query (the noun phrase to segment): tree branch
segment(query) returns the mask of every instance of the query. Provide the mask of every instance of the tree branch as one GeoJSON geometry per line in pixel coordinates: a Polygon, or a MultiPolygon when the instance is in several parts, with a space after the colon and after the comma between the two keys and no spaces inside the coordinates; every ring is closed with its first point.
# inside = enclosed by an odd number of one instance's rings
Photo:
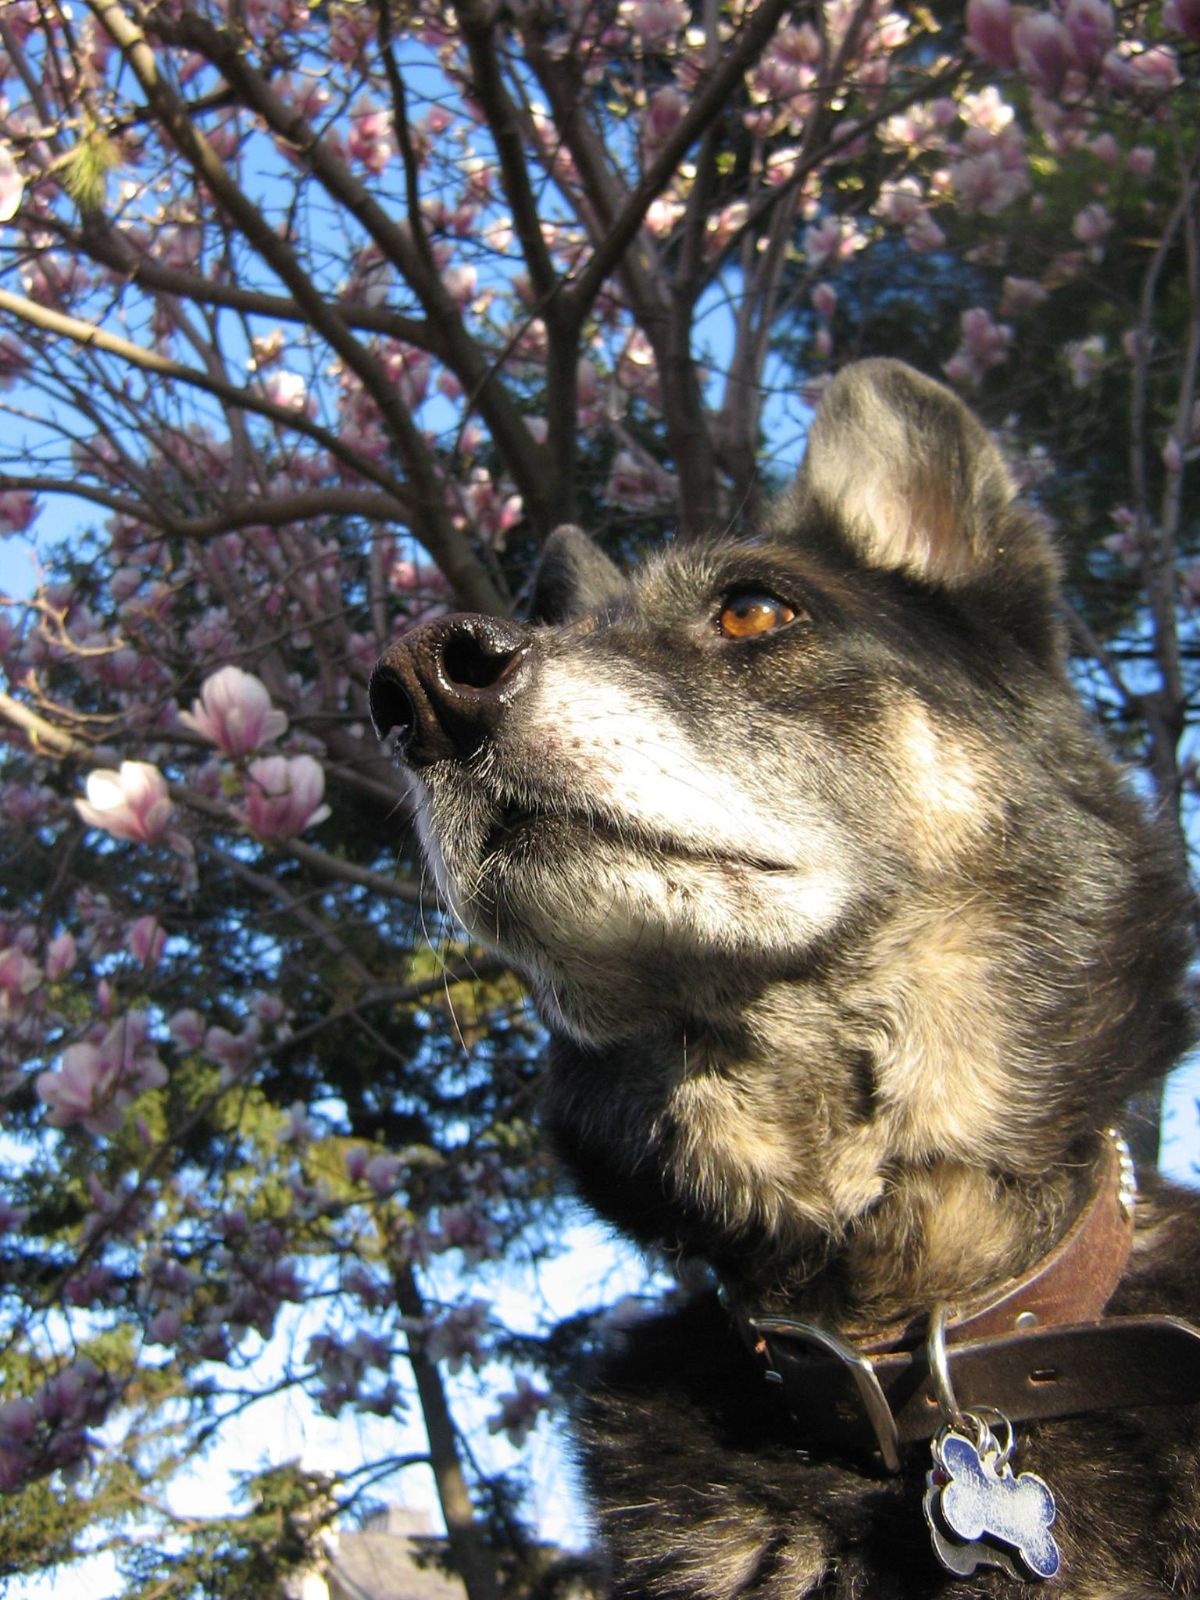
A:
{"type": "Polygon", "coordinates": [[[0,287],[0,311],[6,311],[37,328],[69,340],[85,349],[103,351],[139,370],[177,381],[220,400],[223,404],[259,415],[281,427],[307,436],[356,473],[399,499],[402,492],[393,476],[366,457],[344,445],[335,433],[311,421],[298,410],[282,407],[248,389],[242,389],[113,334],[91,322],[57,311],[0,287]]]}
{"type": "MultiPolygon", "coordinates": [[[[409,1357],[426,1427],[438,1495],[446,1525],[451,1555],[471,1600],[502,1600],[495,1565],[474,1510],[461,1463],[456,1431],[437,1364],[426,1354],[420,1332],[412,1331],[409,1342],[409,1357]]],[[[424,1320],[426,1308],[411,1266],[403,1264],[396,1266],[393,1279],[397,1305],[415,1331],[424,1320]]]]}
{"type": "MultiPolygon", "coordinates": [[[[191,13],[163,31],[204,55],[275,134],[288,141],[327,192],[351,215],[398,269],[420,301],[438,341],[436,354],[451,368],[465,391],[473,396],[521,492],[532,524],[546,534],[559,519],[555,508],[545,502],[546,462],[522,415],[479,343],[470,336],[439,273],[423,262],[412,236],[388,215],[338,155],[322,141],[300,113],[286,105],[261,75],[254,71],[238,41],[191,13]]],[[[401,455],[424,501],[426,467],[409,459],[407,434],[401,455]]],[[[374,380],[367,386],[386,417],[395,409],[394,397],[376,391],[374,380]]],[[[501,610],[500,598],[489,578],[490,599],[480,609],[501,610]]],[[[466,599],[471,598],[448,568],[443,568],[466,599]]],[[[439,522],[449,520],[440,499],[436,508],[439,522]]],[[[306,311],[307,303],[289,282],[306,311]]]]}
{"type": "MultiPolygon", "coordinates": [[[[354,338],[337,310],[320,295],[284,238],[267,221],[234,180],[193,121],[186,103],[178,98],[160,73],[146,36],[115,0],[87,0],[90,9],[121,49],[166,134],[259,256],[291,291],[313,329],[360,380],[378,406],[382,420],[395,443],[421,509],[423,541],[465,602],[490,611],[502,610],[501,597],[466,539],[454,528],[445,505],[441,482],[422,436],[379,361],[354,338]]],[[[234,88],[254,88],[255,78],[232,41],[191,15],[172,28],[184,43],[209,44],[207,54],[234,88]]],[[[287,116],[281,103],[258,79],[259,98],[292,125],[303,123],[296,115],[287,116]]],[[[351,192],[342,196],[349,209],[357,214],[351,192]]]]}

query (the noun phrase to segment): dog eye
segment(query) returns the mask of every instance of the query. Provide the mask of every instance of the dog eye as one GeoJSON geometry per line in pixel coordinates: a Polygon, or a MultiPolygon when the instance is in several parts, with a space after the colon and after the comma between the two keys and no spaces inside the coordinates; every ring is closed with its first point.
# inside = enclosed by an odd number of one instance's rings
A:
{"type": "Polygon", "coordinates": [[[797,614],[794,608],[771,593],[757,591],[744,591],[726,598],[718,617],[718,627],[725,637],[739,640],[763,635],[783,627],[794,620],[797,614]]]}

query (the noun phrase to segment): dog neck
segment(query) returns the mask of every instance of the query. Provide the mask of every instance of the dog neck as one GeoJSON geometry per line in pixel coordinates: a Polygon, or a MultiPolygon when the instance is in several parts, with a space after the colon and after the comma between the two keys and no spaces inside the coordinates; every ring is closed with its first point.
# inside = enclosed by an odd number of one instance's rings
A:
{"type": "Polygon", "coordinates": [[[801,1315],[840,1329],[869,1349],[885,1349],[938,1303],[962,1307],[964,1317],[982,1315],[991,1305],[1013,1305],[1013,1318],[1027,1309],[1046,1317],[1053,1308],[1036,1297],[1027,1304],[1021,1286],[1042,1284],[1050,1271],[1049,1299],[1060,1305],[1054,1321],[1084,1320],[1097,1314],[1117,1282],[1128,1254],[1132,1228],[1132,1171],[1110,1135],[1088,1141],[1079,1152],[1040,1179],[1016,1178],[946,1161],[893,1175],[887,1194],[834,1242],[828,1237],[802,1240],[786,1259],[720,1262],[717,1272],[737,1303],[768,1315],[801,1315]]]}
{"type": "Polygon", "coordinates": [[[903,1471],[902,1447],[978,1423],[981,1414],[1001,1418],[1004,1424],[1138,1406],[1193,1404],[1200,1395],[1200,1331],[1175,1317],[1106,1314],[1132,1247],[1134,1191],[1132,1162],[1123,1141],[1112,1131],[1104,1136],[1087,1201],[1055,1247],[1036,1266],[972,1304],[935,1304],[909,1323],[855,1334],[810,1315],[757,1315],[733,1304],[735,1322],[767,1381],[779,1386],[792,1422],[805,1442],[873,1456],[891,1472],[903,1471]]]}

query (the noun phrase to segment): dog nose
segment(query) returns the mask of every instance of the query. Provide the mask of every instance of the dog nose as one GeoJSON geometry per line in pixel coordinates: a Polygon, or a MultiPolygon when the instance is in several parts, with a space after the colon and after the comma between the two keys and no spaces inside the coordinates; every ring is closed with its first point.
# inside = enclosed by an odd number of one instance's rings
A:
{"type": "Polygon", "coordinates": [[[422,624],[390,646],[374,667],[368,687],[369,708],[376,735],[381,739],[395,730],[399,750],[407,764],[418,767],[449,758],[466,759],[494,731],[506,707],[523,683],[529,650],[529,627],[504,619],[472,614],[453,614],[422,624]]]}

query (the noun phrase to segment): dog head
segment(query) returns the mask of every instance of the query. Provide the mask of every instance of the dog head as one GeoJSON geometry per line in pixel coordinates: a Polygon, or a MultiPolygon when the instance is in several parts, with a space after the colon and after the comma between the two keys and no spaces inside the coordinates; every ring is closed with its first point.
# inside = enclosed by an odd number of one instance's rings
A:
{"type": "MultiPolygon", "coordinates": [[[[468,929],[526,971],[546,1021],[593,1063],[636,1041],[645,1076],[695,1085],[704,1063],[786,1059],[786,1086],[770,1092],[808,1108],[795,1138],[852,1141],[863,1118],[875,1128],[848,1211],[877,1195],[888,1162],[953,1156],[1034,1171],[1170,1059],[1183,1035],[1178,989],[1188,947],[1177,877],[1136,801],[1088,729],[1066,675],[1055,553],[980,423],[947,390],[893,361],[849,367],[828,387],[813,421],[804,469],[760,537],[665,551],[627,579],[578,530],[561,530],[546,546],[528,624],[464,614],[431,621],[390,648],[371,679],[371,711],[380,735],[396,730],[425,852],[444,898],[468,929]]],[[[654,1122],[673,1091],[659,1084],[637,1113],[654,1122]]]]}

